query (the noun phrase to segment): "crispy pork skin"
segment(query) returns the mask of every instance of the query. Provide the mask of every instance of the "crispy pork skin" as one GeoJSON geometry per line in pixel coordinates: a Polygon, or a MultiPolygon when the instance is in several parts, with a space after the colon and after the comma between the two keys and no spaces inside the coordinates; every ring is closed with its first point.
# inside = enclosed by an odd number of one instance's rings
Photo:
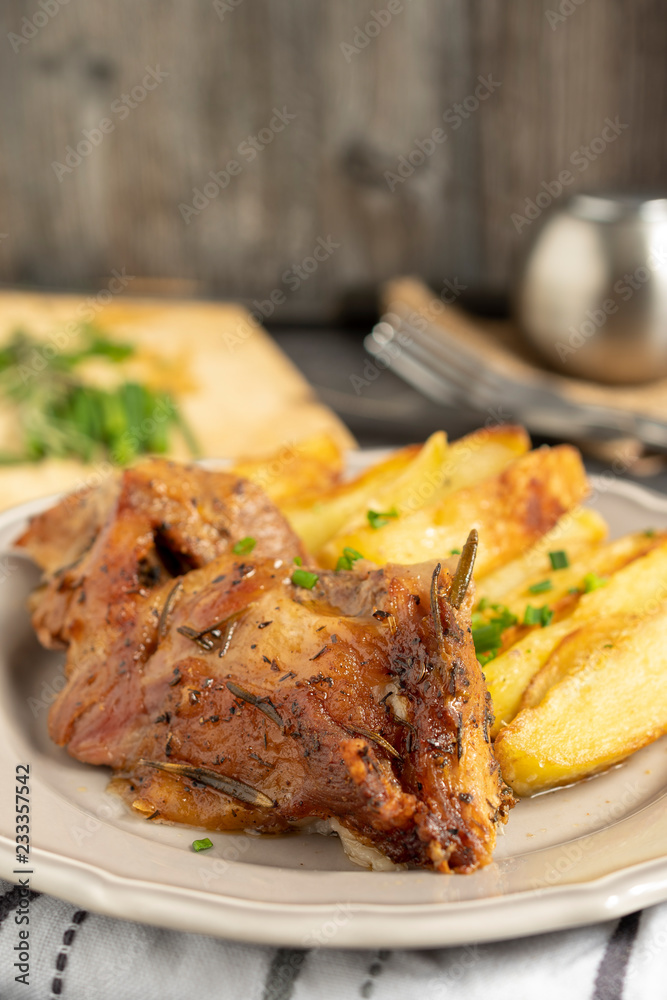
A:
{"type": "Polygon", "coordinates": [[[467,873],[491,860],[498,824],[505,821],[511,802],[490,746],[488,697],[471,638],[469,596],[458,609],[450,600],[451,573],[429,564],[377,568],[360,561],[352,571],[336,572],[314,568],[284,518],[258,488],[231,475],[152,460],[123,473],[103,497],[90,494],[82,510],[66,501],[34,519],[19,543],[47,570],[46,581],[33,598],[33,622],[45,646],[67,648],[67,684],[52,707],[49,721],[52,738],[80,760],[113,767],[115,784],[133,808],[153,821],[177,821],[216,830],[290,831],[311,819],[335,819],[361,841],[380,850],[394,862],[467,873]],[[80,552],[76,553],[72,508],[81,519],[80,552]],[[250,552],[233,552],[249,536],[255,543],[250,552]],[[313,576],[294,574],[296,557],[313,576]]]}

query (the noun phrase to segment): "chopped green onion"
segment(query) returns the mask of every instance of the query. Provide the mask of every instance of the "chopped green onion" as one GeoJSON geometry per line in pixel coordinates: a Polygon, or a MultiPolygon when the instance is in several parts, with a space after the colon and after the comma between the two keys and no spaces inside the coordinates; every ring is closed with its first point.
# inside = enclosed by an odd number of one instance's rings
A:
{"type": "Polygon", "coordinates": [[[371,527],[376,530],[386,525],[390,519],[399,517],[396,507],[392,507],[389,511],[383,512],[379,512],[372,510],[368,510],[367,514],[367,518],[371,527]]]}
{"type": "Polygon", "coordinates": [[[590,572],[585,575],[582,582],[583,584],[584,593],[589,593],[607,585],[608,579],[600,577],[594,572],[590,572]]]}
{"type": "Polygon", "coordinates": [[[548,626],[551,622],[555,613],[546,605],[539,607],[535,607],[531,605],[527,605],[524,612],[523,624],[528,625],[540,625],[544,627],[548,626]]]}
{"type": "Polygon", "coordinates": [[[256,539],[250,536],[246,536],[237,542],[232,549],[233,553],[239,555],[245,555],[251,553],[256,545],[256,539]]]}
{"type": "Polygon", "coordinates": [[[477,658],[481,666],[483,666],[498,655],[499,648],[495,649],[495,648],[486,652],[478,654],[477,658]]]}
{"type": "Polygon", "coordinates": [[[295,556],[293,562],[298,566],[302,566],[302,558],[299,556],[295,556]]]}
{"type": "Polygon", "coordinates": [[[192,849],[196,852],[207,850],[213,847],[212,841],[208,838],[204,838],[202,839],[194,840],[192,843],[192,849]]]}
{"type": "Polygon", "coordinates": [[[450,550],[450,555],[460,555],[461,553],[461,549],[459,548],[454,548],[450,550]]]}
{"type": "Polygon", "coordinates": [[[477,610],[481,612],[487,608],[489,602],[487,597],[483,597],[478,603],[477,610]]]}
{"type": "Polygon", "coordinates": [[[302,569],[297,569],[292,573],[291,582],[295,585],[307,589],[313,589],[319,578],[318,574],[302,569]]]}
{"type": "Polygon", "coordinates": [[[517,618],[503,604],[496,604],[491,607],[499,613],[487,621],[479,611],[472,613],[472,636],[477,656],[480,662],[486,662],[497,655],[502,645],[502,633],[508,628],[517,624],[517,618]],[[486,660],[482,661],[480,657],[486,654],[493,654],[486,656],[486,660]]]}
{"type": "Polygon", "coordinates": [[[528,604],[524,610],[523,624],[528,625],[535,625],[540,623],[541,619],[541,609],[528,604]]]}
{"type": "Polygon", "coordinates": [[[485,652],[498,646],[502,630],[496,625],[492,623],[473,628],[472,634],[476,652],[485,652]]]}
{"type": "Polygon", "coordinates": [[[345,570],[351,570],[356,561],[364,558],[362,554],[350,547],[345,547],[343,550],[343,554],[339,558],[336,567],[336,571],[345,570]]]}
{"type": "Polygon", "coordinates": [[[655,537],[656,533],[656,529],[652,528],[648,528],[650,529],[646,529],[643,533],[646,538],[651,538],[655,537]]]}
{"type": "Polygon", "coordinates": [[[558,551],[549,552],[549,557],[553,570],[568,568],[570,564],[567,554],[564,550],[556,550],[558,551]]]}
{"type": "Polygon", "coordinates": [[[553,589],[553,585],[550,579],[546,579],[528,587],[528,591],[531,593],[536,594],[548,591],[553,589]]]}

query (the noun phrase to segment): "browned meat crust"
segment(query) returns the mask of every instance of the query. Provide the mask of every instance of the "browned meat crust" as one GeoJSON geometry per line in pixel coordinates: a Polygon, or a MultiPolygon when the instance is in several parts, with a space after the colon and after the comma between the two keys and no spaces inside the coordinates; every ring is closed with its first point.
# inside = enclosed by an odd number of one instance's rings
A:
{"type": "Polygon", "coordinates": [[[110,765],[127,800],[150,818],[194,824],[214,830],[254,828],[266,832],[287,832],[311,818],[334,818],[394,861],[465,873],[491,861],[498,823],[504,821],[511,802],[490,747],[487,693],[471,640],[469,599],[459,611],[446,600],[451,576],[443,570],[434,609],[429,595],[434,565],[373,567],[359,562],[354,572],[321,571],[312,590],[291,583],[295,557],[308,559],[285,520],[259,489],[230,475],[153,460],[124,473],[104,499],[92,496],[76,511],[83,526],[77,564],[57,569],[59,536],[63,562],[75,550],[72,507],[65,502],[35,519],[20,542],[51,574],[34,599],[34,625],[43,644],[67,648],[67,685],[50,711],[50,735],[81,761],[110,765]],[[257,541],[249,555],[234,555],[233,544],[249,535],[257,541]]]}

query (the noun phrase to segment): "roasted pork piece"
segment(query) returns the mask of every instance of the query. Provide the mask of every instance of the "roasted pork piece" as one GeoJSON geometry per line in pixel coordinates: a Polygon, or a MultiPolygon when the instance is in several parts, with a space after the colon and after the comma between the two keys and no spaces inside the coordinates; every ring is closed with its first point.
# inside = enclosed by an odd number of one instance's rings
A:
{"type": "Polygon", "coordinates": [[[41,642],[50,648],[67,648],[67,684],[50,710],[50,736],[79,760],[113,767],[115,784],[133,808],[153,821],[176,821],[216,830],[291,831],[313,820],[332,820],[345,836],[376,849],[394,862],[467,873],[491,860],[498,824],[504,822],[513,799],[503,783],[490,745],[488,697],[470,634],[470,600],[460,576],[429,564],[377,568],[360,560],[351,571],[320,570],[312,564],[287,522],[257,486],[228,474],[153,459],[121,474],[111,485],[62,502],[35,518],[18,543],[46,570],[45,582],[32,598],[33,621],[41,642]]]}

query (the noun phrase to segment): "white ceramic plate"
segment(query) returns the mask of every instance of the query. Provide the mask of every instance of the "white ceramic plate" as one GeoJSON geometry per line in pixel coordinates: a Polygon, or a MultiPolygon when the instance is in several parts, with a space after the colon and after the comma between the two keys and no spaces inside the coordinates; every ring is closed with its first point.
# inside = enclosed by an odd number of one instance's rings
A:
{"type": "MultiPolygon", "coordinates": [[[[103,913],[169,927],[255,942],[300,946],[317,944],[351,948],[440,946],[523,936],[615,917],[667,898],[667,744],[663,739],[635,755],[624,765],[591,780],[519,803],[512,813],[493,865],[471,876],[444,876],[422,871],[367,872],[348,863],[337,839],[313,835],[269,838],[211,833],[214,849],[197,855],[189,847],[197,832],[191,828],[154,825],[130,814],[119,800],[104,791],[110,772],[78,763],[49,741],[46,731],[47,709],[59,686],[61,658],[40,649],[33,635],[24,603],[38,572],[21,558],[1,556],[0,567],[0,875],[15,880],[14,777],[17,764],[30,764],[32,841],[31,886],[103,913]]],[[[592,502],[610,522],[613,536],[650,526],[667,527],[667,499],[631,485],[597,479],[592,502]]],[[[40,501],[0,514],[0,552],[6,552],[28,516],[46,505],[40,501]]]]}

